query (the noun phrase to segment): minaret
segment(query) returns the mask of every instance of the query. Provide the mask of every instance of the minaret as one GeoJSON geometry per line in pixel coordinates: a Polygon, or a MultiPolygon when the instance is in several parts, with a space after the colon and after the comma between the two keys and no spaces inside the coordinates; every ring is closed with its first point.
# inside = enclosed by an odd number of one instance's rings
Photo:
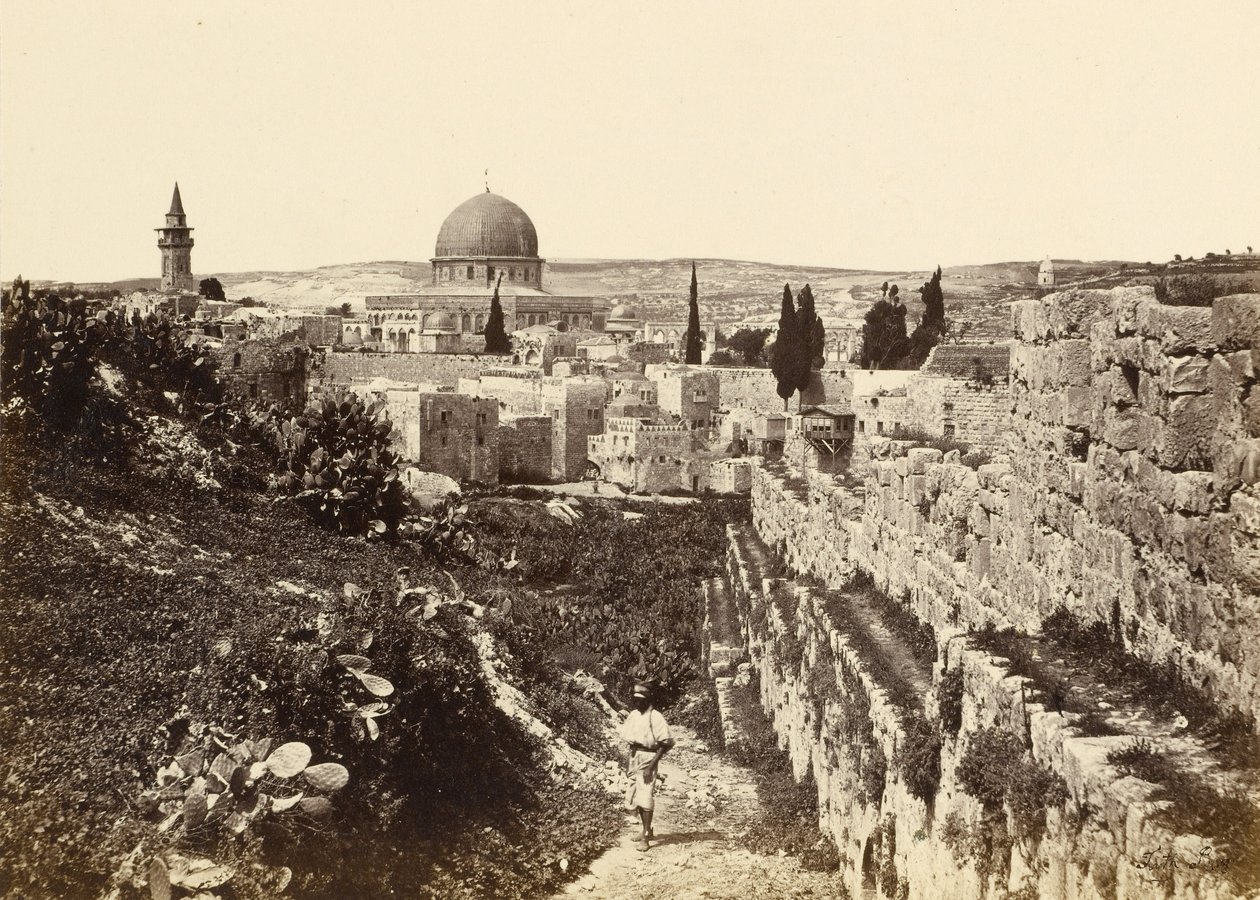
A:
{"type": "Polygon", "coordinates": [[[195,243],[190,233],[193,229],[187,226],[178,184],[176,182],[169,212],[166,216],[165,226],[155,230],[160,232],[158,243],[162,258],[161,290],[168,292],[180,290],[194,291],[196,288],[191,270],[191,249],[195,243]]]}

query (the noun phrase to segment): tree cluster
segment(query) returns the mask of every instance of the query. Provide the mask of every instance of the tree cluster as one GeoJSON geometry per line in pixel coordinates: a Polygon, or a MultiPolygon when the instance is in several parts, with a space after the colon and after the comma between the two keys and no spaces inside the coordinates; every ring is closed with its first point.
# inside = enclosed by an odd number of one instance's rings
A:
{"type": "Polygon", "coordinates": [[[771,367],[776,379],[776,392],[784,399],[785,409],[793,393],[807,389],[813,372],[822,366],[825,358],[825,327],[817,314],[811,288],[808,284],[803,287],[794,303],[790,285],[785,283],[777,335],[771,351],[771,367]]]}
{"type": "Polygon", "coordinates": [[[942,272],[939,265],[930,279],[919,290],[925,306],[924,314],[912,334],[907,335],[906,308],[899,298],[899,286],[883,282],[880,298],[864,316],[862,351],[859,358],[860,364],[869,369],[921,368],[934,346],[941,342],[950,329],[945,317],[943,291],[941,285],[942,272]]]}

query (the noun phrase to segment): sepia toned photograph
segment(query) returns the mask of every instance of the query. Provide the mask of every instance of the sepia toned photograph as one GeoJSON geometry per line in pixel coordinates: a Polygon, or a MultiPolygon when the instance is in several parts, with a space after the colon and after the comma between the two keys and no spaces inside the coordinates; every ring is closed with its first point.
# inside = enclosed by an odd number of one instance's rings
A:
{"type": "Polygon", "coordinates": [[[5,0],[0,6],[0,900],[1260,900],[1260,6],[1250,2],[684,3],[128,2],[5,0]]]}

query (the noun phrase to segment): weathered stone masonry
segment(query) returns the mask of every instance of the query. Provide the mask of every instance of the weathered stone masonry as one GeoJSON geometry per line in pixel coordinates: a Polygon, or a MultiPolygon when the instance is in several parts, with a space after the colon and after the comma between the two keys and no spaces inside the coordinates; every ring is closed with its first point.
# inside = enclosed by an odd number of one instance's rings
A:
{"type": "Polygon", "coordinates": [[[894,597],[907,593],[917,615],[936,626],[980,627],[988,622],[1033,631],[1058,607],[1117,627],[1130,652],[1152,663],[1168,663],[1225,705],[1252,715],[1260,713],[1260,493],[1254,483],[1260,469],[1260,431],[1252,415],[1260,294],[1220,299],[1214,309],[1159,307],[1146,289],[1077,291],[1014,305],[1021,338],[1012,366],[1013,423],[1009,459],[971,470],[926,447],[869,463],[862,515],[855,516],[856,497],[829,479],[811,479],[808,512],[803,523],[765,472],[754,478],[754,516],[758,530],[771,546],[785,546],[793,563],[833,584],[861,567],[894,597]]]}

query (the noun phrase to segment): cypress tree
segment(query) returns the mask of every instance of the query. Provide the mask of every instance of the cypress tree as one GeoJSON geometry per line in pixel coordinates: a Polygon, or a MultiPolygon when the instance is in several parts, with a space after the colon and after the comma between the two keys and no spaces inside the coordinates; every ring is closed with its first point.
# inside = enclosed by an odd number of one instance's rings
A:
{"type": "Polygon", "coordinates": [[[511,343],[505,330],[504,315],[499,296],[499,285],[502,279],[502,273],[500,273],[492,296],[490,313],[485,328],[485,353],[504,354],[511,352],[511,343]]]}
{"type": "Polygon", "coordinates": [[[803,350],[802,354],[799,387],[802,392],[808,388],[812,371],[821,367],[825,359],[825,327],[816,312],[815,303],[810,286],[806,284],[797,297],[797,310],[798,328],[803,350]]]}
{"type": "Polygon", "coordinates": [[[908,367],[921,367],[934,347],[941,341],[947,330],[944,311],[944,300],[941,285],[942,272],[939,265],[931,277],[919,290],[925,306],[924,315],[910,338],[911,348],[907,359],[908,367]]]}
{"type": "Polygon", "coordinates": [[[700,323],[698,307],[698,289],[696,267],[693,260],[691,276],[688,325],[685,336],[685,351],[684,362],[689,365],[699,365],[702,361],[702,342],[700,334],[700,323]]]}
{"type": "Polygon", "coordinates": [[[790,286],[785,283],[778,329],[772,355],[771,369],[776,379],[776,392],[784,401],[784,410],[787,411],[789,400],[798,387],[800,380],[800,360],[804,353],[799,331],[797,312],[794,306],[790,286]]]}

